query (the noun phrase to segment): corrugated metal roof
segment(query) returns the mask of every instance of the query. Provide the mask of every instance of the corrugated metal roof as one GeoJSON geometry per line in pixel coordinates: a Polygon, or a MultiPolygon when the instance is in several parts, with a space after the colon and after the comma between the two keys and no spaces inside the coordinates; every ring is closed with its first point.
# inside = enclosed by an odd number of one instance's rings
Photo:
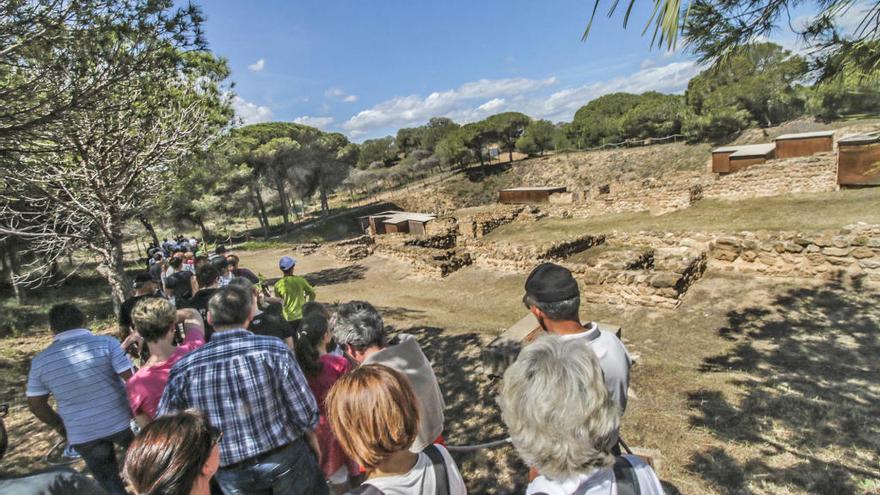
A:
{"type": "Polygon", "coordinates": [[[774,151],[776,147],[775,143],[767,143],[763,144],[749,145],[739,146],[735,152],[730,155],[731,158],[758,156],[764,156],[774,151]]]}
{"type": "Polygon", "coordinates": [[[820,137],[829,137],[834,135],[834,131],[817,131],[813,132],[796,133],[786,134],[776,137],[775,140],[803,139],[813,138],[820,137]]]}

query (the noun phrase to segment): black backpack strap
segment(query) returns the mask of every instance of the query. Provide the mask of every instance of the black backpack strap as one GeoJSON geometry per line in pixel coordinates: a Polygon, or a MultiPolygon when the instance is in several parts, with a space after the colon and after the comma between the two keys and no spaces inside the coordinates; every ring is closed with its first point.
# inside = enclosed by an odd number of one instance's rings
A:
{"type": "Polygon", "coordinates": [[[446,464],[442,454],[438,448],[432,444],[427,447],[423,452],[429,457],[432,463],[434,471],[436,483],[436,495],[450,495],[450,491],[446,464]]]}
{"type": "Polygon", "coordinates": [[[634,468],[626,457],[622,456],[617,456],[615,460],[613,467],[614,474],[617,485],[617,491],[618,495],[640,495],[640,488],[634,468]]]}
{"type": "Polygon", "coordinates": [[[384,492],[383,492],[374,486],[366,483],[364,483],[359,486],[353,489],[348,491],[345,495],[384,495],[384,492]]]}

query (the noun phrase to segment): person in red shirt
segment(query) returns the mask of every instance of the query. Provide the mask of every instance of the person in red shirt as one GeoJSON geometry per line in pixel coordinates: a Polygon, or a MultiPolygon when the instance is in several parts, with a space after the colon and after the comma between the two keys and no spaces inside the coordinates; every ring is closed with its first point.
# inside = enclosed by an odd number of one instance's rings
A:
{"type": "Polygon", "coordinates": [[[158,405],[168,379],[171,367],[181,358],[189,352],[205,345],[204,323],[198,311],[194,309],[175,310],[170,302],[161,298],[152,298],[139,301],[132,312],[133,325],[139,337],[145,341],[150,350],[150,357],[125,385],[132,413],[137,423],[142,427],[155,419],[158,405]],[[176,329],[178,322],[183,325],[184,332],[182,342],[175,346],[176,329]]]}
{"type": "Polygon", "coordinates": [[[343,451],[337,439],[330,429],[324,405],[325,397],[338,378],[353,369],[353,364],[344,357],[328,353],[328,346],[332,339],[326,316],[320,311],[304,312],[301,325],[296,335],[295,354],[318,404],[320,414],[318,426],[315,431],[322,454],[320,462],[321,470],[330,483],[333,491],[338,494],[345,493],[349,486],[349,478],[357,475],[360,469],[343,451]]]}

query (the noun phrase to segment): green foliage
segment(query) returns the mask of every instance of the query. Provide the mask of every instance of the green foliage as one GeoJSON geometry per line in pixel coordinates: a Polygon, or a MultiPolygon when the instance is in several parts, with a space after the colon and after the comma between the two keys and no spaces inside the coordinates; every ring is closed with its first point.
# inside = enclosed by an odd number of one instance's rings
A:
{"type": "Polygon", "coordinates": [[[437,144],[435,148],[435,154],[442,164],[450,166],[462,166],[467,163],[472,156],[472,154],[465,139],[465,133],[462,129],[459,129],[447,135],[441,140],[437,144]]]}
{"type": "Polygon", "coordinates": [[[687,113],[683,121],[682,132],[688,140],[693,141],[707,140],[719,141],[745,129],[750,125],[750,115],[746,110],[729,107],[711,108],[707,113],[700,115],[687,113]]]}
{"type": "Polygon", "coordinates": [[[863,115],[875,115],[880,114],[880,70],[872,76],[866,77],[853,70],[847,70],[835,77],[817,84],[808,94],[808,113],[826,121],[850,116],[863,115]]]}
{"type": "Polygon", "coordinates": [[[538,153],[543,154],[544,151],[553,147],[555,136],[561,132],[550,122],[546,120],[537,120],[531,122],[526,128],[522,136],[516,142],[516,147],[519,151],[530,155],[538,153]]]}
{"type": "Polygon", "coordinates": [[[526,127],[531,122],[531,118],[524,114],[517,112],[507,112],[499,114],[493,115],[485,119],[481,124],[483,136],[487,137],[492,134],[499,140],[500,148],[505,151],[509,151],[511,160],[512,160],[512,152],[516,147],[516,142],[519,137],[523,135],[526,127]]]}
{"type": "Polygon", "coordinates": [[[399,150],[394,137],[389,136],[382,138],[367,140],[362,143],[359,148],[359,155],[357,159],[357,164],[359,168],[364,169],[368,167],[373,163],[378,161],[383,162],[385,166],[389,166],[398,159],[399,150]]]}
{"type": "Polygon", "coordinates": [[[596,146],[608,142],[615,142],[620,141],[624,138],[622,126],[622,120],[624,115],[638,104],[639,99],[638,95],[627,93],[611,93],[592,100],[576,112],[573,120],[572,126],[579,148],[596,146]]]}
{"type": "Polygon", "coordinates": [[[400,152],[404,153],[405,155],[409,155],[410,152],[420,147],[423,130],[423,128],[402,128],[398,130],[395,140],[400,152]]]}
{"type": "Polygon", "coordinates": [[[428,123],[420,128],[420,140],[422,148],[433,152],[440,141],[448,135],[460,127],[460,126],[448,118],[442,117],[435,117],[430,119],[428,123]]]}
{"type": "Polygon", "coordinates": [[[750,46],[720,64],[704,71],[689,81],[686,97],[687,102],[695,114],[700,115],[718,108],[731,107],[747,110],[753,120],[763,126],[774,125],[803,113],[805,103],[796,84],[805,76],[807,68],[803,59],[772,43],[759,43],[750,46]]]}
{"type": "Polygon", "coordinates": [[[638,100],[638,104],[625,113],[621,121],[622,134],[628,138],[638,138],[661,137],[677,134],[681,131],[682,119],[685,112],[685,106],[684,97],[677,95],[665,95],[655,92],[649,92],[641,95],[638,100]]]}

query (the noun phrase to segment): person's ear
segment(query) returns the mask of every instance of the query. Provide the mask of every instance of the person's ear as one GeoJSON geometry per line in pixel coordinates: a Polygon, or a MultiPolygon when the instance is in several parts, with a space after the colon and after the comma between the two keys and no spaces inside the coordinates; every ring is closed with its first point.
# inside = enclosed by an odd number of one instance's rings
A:
{"type": "Polygon", "coordinates": [[[543,312],[535,305],[531,305],[530,307],[529,305],[529,309],[535,317],[539,320],[545,316],[543,312]]]}
{"type": "Polygon", "coordinates": [[[214,325],[213,318],[211,311],[207,312],[207,323],[212,326],[214,325]]]}

